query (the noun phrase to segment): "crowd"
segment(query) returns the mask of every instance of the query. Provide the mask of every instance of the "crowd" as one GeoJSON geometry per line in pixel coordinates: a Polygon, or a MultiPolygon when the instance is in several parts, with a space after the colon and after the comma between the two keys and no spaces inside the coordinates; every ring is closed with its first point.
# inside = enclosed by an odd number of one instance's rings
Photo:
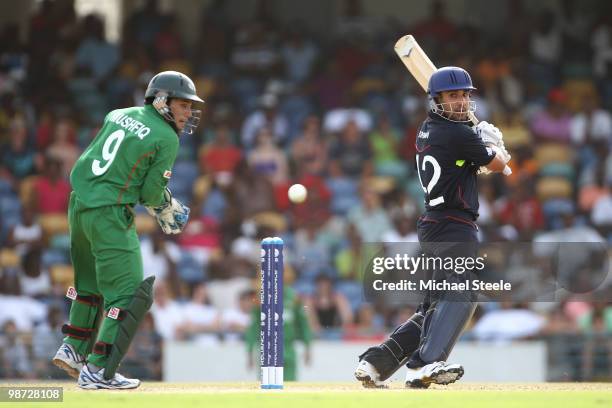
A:
{"type": "MultiPolygon", "coordinates": [[[[184,72],[195,80],[198,93],[206,99],[202,123],[193,135],[181,135],[179,154],[169,187],[192,211],[187,230],[177,237],[164,236],[141,207],[136,222],[141,235],[145,275],[156,275],[155,303],[126,361],[140,377],[161,378],[161,342],[188,339],[207,344],[240,340],[250,324],[250,311],[256,301],[259,240],[266,236],[282,236],[287,246],[285,280],[304,302],[311,328],[318,338],[345,340],[376,339],[411,315],[411,306],[365,302],[362,295],[361,266],[368,255],[365,243],[415,241],[415,220],[423,210],[422,189],[414,168],[414,138],[428,108],[423,93],[396,57],[391,46],[399,36],[411,31],[437,65],[457,65],[469,70],[476,86],[477,117],[499,126],[512,157],[513,176],[482,176],[479,181],[482,242],[530,242],[546,234],[562,240],[612,242],[612,26],[606,1],[589,11],[575,9],[576,1],[560,1],[557,9],[527,13],[519,1],[507,1],[506,30],[459,24],[446,15],[443,1],[432,1],[428,17],[408,26],[395,19],[376,20],[363,14],[359,0],[346,0],[335,25],[326,32],[311,32],[303,22],[282,23],[262,0],[251,20],[233,21],[222,0],[203,8],[195,47],[186,47],[175,15],[162,13],[150,0],[125,19],[120,43],[107,42],[101,16],[77,17],[71,0],[43,0],[32,14],[27,26],[27,42],[21,42],[17,25],[4,24],[0,37],[0,378],[33,378],[57,375],[48,362],[61,340],[60,326],[67,319],[66,287],[72,283],[66,217],[71,167],[111,109],[142,104],[145,86],[154,73],[168,69],[184,72]],[[299,205],[288,202],[287,187],[297,181],[308,187],[308,201],[299,205]]],[[[574,379],[610,378],[612,351],[612,304],[577,300],[571,296],[552,302],[483,303],[468,337],[487,342],[560,335],[578,336],[585,345],[573,349],[569,378],[574,379]]]]}

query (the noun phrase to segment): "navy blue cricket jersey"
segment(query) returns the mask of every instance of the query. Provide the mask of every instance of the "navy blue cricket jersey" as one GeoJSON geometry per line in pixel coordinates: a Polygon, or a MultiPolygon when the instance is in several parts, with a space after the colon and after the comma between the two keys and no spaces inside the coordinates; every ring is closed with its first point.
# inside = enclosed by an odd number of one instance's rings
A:
{"type": "Polygon", "coordinates": [[[477,171],[480,166],[489,164],[495,156],[495,152],[486,146],[472,128],[465,124],[450,121],[430,111],[428,118],[423,123],[417,135],[416,142],[416,164],[419,178],[425,194],[425,203],[427,212],[433,215],[442,213],[461,214],[467,219],[476,220],[478,216],[478,207],[477,171]]]}

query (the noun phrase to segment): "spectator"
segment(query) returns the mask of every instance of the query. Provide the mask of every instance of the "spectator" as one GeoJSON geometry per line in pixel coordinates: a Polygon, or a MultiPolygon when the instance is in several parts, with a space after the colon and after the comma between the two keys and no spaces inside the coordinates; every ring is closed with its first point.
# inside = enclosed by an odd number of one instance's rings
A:
{"type": "Polygon", "coordinates": [[[527,142],[526,144],[521,144],[515,147],[512,152],[512,168],[513,174],[506,178],[506,181],[509,186],[515,186],[522,182],[522,180],[534,180],[539,172],[540,165],[533,155],[533,146],[527,142]]]}
{"type": "Polygon", "coordinates": [[[533,235],[544,227],[544,216],[542,210],[541,204],[535,196],[533,190],[533,181],[530,179],[526,179],[518,183],[507,200],[499,204],[500,209],[498,214],[501,224],[510,224],[519,232],[519,240],[523,240],[527,241],[532,239],[533,235]]]}
{"type": "Polygon", "coordinates": [[[606,194],[598,198],[594,203],[593,208],[591,214],[591,220],[594,225],[602,231],[606,235],[610,232],[612,232],[612,194],[608,188],[606,194]]]}
{"type": "Polygon", "coordinates": [[[546,326],[542,329],[542,334],[575,334],[578,329],[574,320],[566,314],[564,309],[565,305],[565,301],[554,306],[554,308],[547,313],[546,326]]]}
{"type": "Polygon", "coordinates": [[[232,183],[231,188],[231,200],[240,210],[242,219],[249,218],[256,214],[261,212],[274,211],[276,207],[274,200],[273,187],[268,179],[261,177],[257,177],[254,173],[250,171],[246,161],[242,161],[238,166],[236,170],[236,177],[232,183]]]}
{"type": "Polygon", "coordinates": [[[609,14],[607,12],[604,16],[600,16],[601,20],[593,30],[591,34],[590,44],[593,50],[593,66],[594,74],[599,78],[610,78],[610,70],[609,66],[612,61],[612,32],[610,23],[611,21],[609,14]]]}
{"type": "Polygon", "coordinates": [[[322,175],[327,165],[327,141],[321,136],[320,119],[315,115],[311,115],[304,120],[304,122],[302,134],[295,139],[292,145],[291,153],[292,159],[295,165],[297,175],[301,176],[310,174],[315,175],[322,175]]]}
{"type": "Polygon", "coordinates": [[[155,47],[155,53],[157,61],[166,62],[176,61],[183,58],[184,54],[182,42],[177,27],[176,17],[173,15],[167,15],[162,17],[161,21],[162,23],[160,31],[156,34],[154,43],[155,47]]]}
{"type": "Polygon", "coordinates": [[[140,325],[121,365],[122,369],[129,375],[138,378],[158,381],[162,381],[162,338],[155,330],[155,324],[151,313],[147,313],[140,325]]]}
{"type": "Polygon", "coordinates": [[[361,34],[355,34],[340,39],[334,53],[334,58],[338,65],[339,70],[350,80],[354,82],[362,75],[367,68],[374,60],[374,54],[368,38],[361,34]]]}
{"type": "Polygon", "coordinates": [[[379,315],[378,317],[372,304],[364,303],[357,310],[355,318],[355,323],[347,329],[347,332],[344,338],[346,340],[359,340],[382,341],[385,337],[385,330],[383,322],[379,315]]]}
{"type": "Polygon", "coordinates": [[[32,248],[22,256],[22,267],[20,270],[19,279],[21,287],[21,294],[27,296],[39,299],[44,298],[50,295],[52,290],[52,285],[51,278],[47,269],[42,267],[42,254],[40,248],[32,248]]]}
{"type": "Polygon", "coordinates": [[[502,305],[502,309],[489,311],[481,318],[477,321],[472,330],[472,333],[478,341],[494,341],[501,342],[513,340],[529,338],[537,334],[544,326],[544,318],[530,310],[524,305],[517,304],[513,305],[507,303],[502,305]]]}
{"type": "Polygon", "coordinates": [[[179,339],[190,338],[200,345],[207,346],[218,344],[221,326],[220,315],[219,311],[211,305],[208,298],[206,285],[202,283],[194,287],[191,301],[183,307],[184,322],[177,328],[179,339]]]}
{"type": "Polygon", "coordinates": [[[381,204],[380,195],[364,182],[361,189],[361,201],[360,205],[351,209],[348,215],[348,221],[355,225],[363,241],[368,243],[380,242],[384,233],[391,230],[392,226],[388,216],[381,204]]]}
{"type": "Polygon", "coordinates": [[[601,108],[597,95],[585,95],[582,99],[581,104],[582,110],[574,115],[571,121],[571,140],[575,145],[580,146],[598,141],[604,142],[605,147],[612,142],[612,115],[606,110],[601,108]]]}
{"type": "Polygon", "coordinates": [[[248,155],[249,166],[256,175],[268,179],[274,185],[278,185],[284,183],[288,180],[289,174],[287,159],[285,153],[277,147],[274,141],[274,137],[269,128],[264,127],[259,130],[256,140],[256,146],[248,155]]]}
{"type": "Polygon", "coordinates": [[[257,295],[254,290],[249,289],[244,291],[240,294],[238,308],[230,308],[222,311],[220,319],[225,341],[236,341],[242,339],[251,322],[251,318],[250,314],[257,295]]]}
{"type": "Polygon", "coordinates": [[[48,378],[52,372],[56,372],[49,357],[53,355],[57,349],[57,344],[62,342],[63,335],[61,329],[64,319],[60,309],[57,307],[50,307],[48,310],[47,319],[36,326],[35,327],[32,336],[32,356],[34,359],[35,370],[38,378],[48,378]]]}
{"type": "Polygon", "coordinates": [[[578,150],[579,168],[580,172],[579,177],[579,184],[588,183],[593,184],[595,181],[596,174],[601,164],[605,162],[609,150],[609,146],[612,145],[612,115],[607,111],[600,108],[597,96],[593,95],[585,95],[581,101],[582,110],[573,116],[571,124],[571,133],[572,141],[578,150]]]}
{"type": "Polygon", "coordinates": [[[116,46],[106,41],[104,23],[101,18],[92,14],[85,17],[82,23],[85,34],[76,52],[76,57],[75,62],[77,67],[87,68],[99,83],[109,77],[119,62],[119,52],[116,46]]]}
{"type": "Polygon", "coordinates": [[[593,183],[588,183],[580,188],[578,196],[578,201],[580,210],[586,213],[590,213],[597,202],[608,195],[610,191],[609,184],[605,179],[605,169],[603,165],[601,165],[597,168],[595,179],[593,183]]]}
{"type": "Polygon", "coordinates": [[[281,49],[281,54],[284,64],[287,79],[294,83],[300,83],[308,79],[312,72],[313,67],[318,55],[318,49],[312,42],[306,38],[302,28],[298,25],[294,25],[286,36],[285,41],[281,49]]]}
{"type": "Polygon", "coordinates": [[[347,130],[356,131],[360,134],[369,132],[373,126],[372,116],[367,110],[357,106],[357,102],[354,97],[347,95],[343,101],[343,106],[330,110],[325,114],[323,122],[323,128],[326,133],[340,134],[341,135],[347,130]]]}
{"type": "Polygon", "coordinates": [[[302,276],[309,279],[313,279],[320,271],[329,269],[330,261],[330,256],[328,248],[320,237],[319,228],[313,225],[297,230],[294,236],[294,250],[295,260],[293,264],[300,272],[302,276]]]}
{"type": "Polygon", "coordinates": [[[180,287],[180,282],[177,270],[177,264],[180,260],[181,256],[181,250],[175,243],[167,239],[160,229],[156,229],[149,237],[145,237],[141,242],[141,251],[143,262],[144,279],[150,276],[155,276],[158,281],[166,281],[169,287],[173,293],[179,293],[180,287]]]}
{"type": "Polygon", "coordinates": [[[250,22],[236,30],[235,45],[231,57],[231,64],[237,71],[245,75],[264,78],[271,77],[278,73],[281,66],[281,62],[279,52],[273,45],[271,40],[273,36],[266,30],[267,26],[260,22],[250,22]]]}
{"type": "Polygon", "coordinates": [[[454,38],[457,29],[454,23],[446,17],[446,12],[445,5],[441,0],[436,0],[431,3],[430,12],[428,18],[422,21],[416,23],[412,31],[417,38],[421,38],[423,37],[430,38],[439,44],[447,43],[454,38]]]}
{"type": "Polygon", "coordinates": [[[314,332],[325,336],[325,331],[346,328],[353,322],[353,314],[348,301],[345,296],[340,293],[335,291],[333,282],[331,278],[325,275],[319,275],[315,281],[315,290],[312,296],[309,297],[305,303],[306,308],[309,314],[310,324],[314,332]]]}
{"type": "MultiPolygon", "coordinates": [[[[306,201],[300,204],[291,206],[294,224],[296,228],[308,227],[311,226],[316,228],[321,227],[328,221],[331,216],[330,207],[331,193],[322,177],[314,175],[305,175],[296,181],[304,186],[308,190],[306,201]]],[[[283,189],[281,195],[283,200],[288,200],[287,190],[283,189]]],[[[287,201],[285,208],[290,205],[287,201]]]]}
{"type": "Polygon", "coordinates": [[[593,304],[592,310],[584,315],[579,322],[580,330],[587,335],[586,343],[582,351],[582,380],[590,380],[607,379],[612,367],[612,345],[609,337],[612,332],[612,306],[603,302],[593,304]]]}
{"type": "Polygon", "coordinates": [[[397,254],[410,254],[416,252],[419,247],[418,242],[418,236],[415,229],[416,221],[412,212],[407,212],[396,208],[392,214],[393,228],[383,234],[382,240],[385,244],[387,256],[394,256],[397,254]]]}
{"type": "Polygon", "coordinates": [[[361,237],[355,226],[352,224],[348,224],[346,237],[348,242],[348,246],[338,252],[335,258],[335,265],[339,278],[349,280],[359,281],[363,277],[363,273],[369,260],[367,254],[367,245],[363,244],[361,237]]]}
{"type": "Polygon", "coordinates": [[[126,42],[134,41],[146,47],[152,47],[157,34],[162,28],[164,16],[159,10],[159,0],[146,0],[140,9],[137,10],[126,19],[124,26],[124,38],[126,42]]]}
{"type": "Polygon", "coordinates": [[[24,119],[20,117],[15,117],[11,122],[10,127],[9,140],[8,145],[3,146],[0,158],[1,167],[5,168],[13,179],[20,180],[34,173],[35,172],[36,156],[35,152],[28,145],[28,137],[26,124],[24,119]]]}
{"type": "Polygon", "coordinates": [[[529,46],[531,55],[535,61],[546,64],[551,66],[559,62],[562,50],[562,36],[558,26],[555,21],[555,15],[551,12],[547,10],[540,13],[537,19],[535,29],[532,33],[529,39],[529,46]]]}
{"type": "Polygon", "coordinates": [[[18,332],[23,332],[28,333],[32,331],[35,326],[46,318],[48,308],[44,303],[27,296],[17,295],[19,288],[17,288],[17,293],[7,291],[5,287],[0,296],[0,326],[4,325],[6,322],[11,321],[16,327],[18,332]],[[3,293],[10,293],[10,295],[6,295],[3,293]]]}
{"type": "Polygon", "coordinates": [[[531,130],[535,137],[540,141],[547,141],[565,143],[569,143],[571,136],[571,117],[567,111],[565,104],[566,102],[566,94],[560,89],[552,89],[548,95],[548,103],[546,109],[535,115],[531,123],[531,130]]]}
{"type": "Polygon", "coordinates": [[[343,6],[337,18],[335,26],[337,34],[340,38],[361,37],[359,38],[374,36],[380,28],[377,22],[377,18],[369,15],[364,10],[363,4],[361,0],[343,0],[343,6]]]}
{"type": "Polygon", "coordinates": [[[63,177],[61,160],[51,155],[47,155],[45,161],[45,170],[43,174],[39,176],[35,182],[35,190],[33,196],[33,203],[38,213],[42,215],[53,214],[67,214],[69,195],[71,191],[70,185],[63,177]]]}
{"type": "Polygon", "coordinates": [[[367,141],[363,136],[357,125],[354,121],[349,121],[342,131],[339,138],[330,148],[330,162],[329,171],[333,176],[341,173],[352,178],[367,177],[373,174],[373,169],[371,160],[372,154],[370,147],[367,141]]]}
{"type": "Polygon", "coordinates": [[[377,123],[377,127],[369,135],[369,141],[372,149],[373,157],[373,162],[377,169],[385,168],[389,166],[396,167],[401,166],[398,155],[400,136],[391,126],[390,119],[386,114],[382,114],[377,123]]]}
{"type": "Polygon", "coordinates": [[[62,162],[62,170],[63,178],[67,180],[69,179],[71,171],[80,154],[80,151],[75,143],[76,137],[76,133],[74,125],[71,119],[67,118],[61,118],[56,122],[52,141],[48,147],[46,153],[48,156],[52,156],[62,162]]]}
{"type": "Polygon", "coordinates": [[[54,117],[49,110],[42,110],[39,114],[38,121],[35,133],[36,148],[40,151],[44,151],[48,146],[51,142],[55,126],[55,122],[54,117]]]}
{"type": "Polygon", "coordinates": [[[316,77],[312,85],[313,91],[322,109],[326,111],[339,108],[341,107],[350,88],[351,81],[343,75],[338,63],[334,60],[330,60],[324,65],[324,69],[316,77]]]}
{"type": "Polygon", "coordinates": [[[199,155],[200,168],[206,173],[213,175],[220,172],[227,173],[233,173],[242,158],[242,151],[234,145],[231,138],[231,128],[226,123],[220,123],[215,128],[213,140],[201,148],[199,155]]]}
{"type": "Polygon", "coordinates": [[[248,152],[256,145],[256,139],[262,128],[269,128],[273,136],[273,142],[282,147],[287,140],[289,124],[286,118],[278,110],[278,97],[274,94],[267,93],[260,98],[260,109],[247,116],[242,127],[241,135],[242,145],[248,152]]]}
{"type": "Polygon", "coordinates": [[[151,308],[151,313],[153,317],[156,332],[161,336],[163,340],[174,340],[178,338],[179,328],[183,323],[185,319],[183,309],[171,296],[166,283],[162,280],[155,282],[154,291],[154,302],[151,308]]]}
{"type": "Polygon", "coordinates": [[[231,50],[231,33],[230,24],[228,20],[228,14],[227,5],[222,1],[216,0],[209,5],[204,6],[202,13],[199,38],[197,42],[199,45],[196,50],[197,69],[202,70],[206,70],[212,67],[220,71],[226,69],[224,61],[228,60],[228,54],[231,50]]]}
{"type": "Polygon", "coordinates": [[[17,253],[21,256],[32,250],[40,250],[43,245],[43,231],[41,226],[35,218],[35,214],[31,206],[23,206],[21,213],[21,218],[18,223],[9,230],[7,241],[7,246],[14,248],[17,253]]]}
{"type": "Polygon", "coordinates": [[[28,349],[22,337],[22,333],[19,333],[15,324],[13,321],[7,321],[2,326],[0,333],[0,357],[2,373],[2,378],[14,378],[33,379],[34,375],[29,354],[28,349]]]}

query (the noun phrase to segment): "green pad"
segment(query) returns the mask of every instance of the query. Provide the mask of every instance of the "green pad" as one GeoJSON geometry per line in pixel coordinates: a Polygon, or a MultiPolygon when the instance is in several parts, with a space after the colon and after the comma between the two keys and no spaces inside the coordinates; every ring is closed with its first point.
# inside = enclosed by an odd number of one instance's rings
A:
{"type": "Polygon", "coordinates": [[[142,281],[137,289],[128,307],[123,310],[124,317],[118,324],[117,334],[106,363],[104,374],[104,378],[108,380],[114,377],[119,364],[127,352],[133,338],[134,337],[140,323],[153,303],[153,283],[156,277],[152,276],[142,281]]]}

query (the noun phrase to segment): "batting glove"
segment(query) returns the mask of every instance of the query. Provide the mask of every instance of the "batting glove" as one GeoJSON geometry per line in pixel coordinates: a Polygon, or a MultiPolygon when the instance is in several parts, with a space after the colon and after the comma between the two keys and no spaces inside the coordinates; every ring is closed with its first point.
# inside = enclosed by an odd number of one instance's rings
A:
{"type": "Polygon", "coordinates": [[[496,146],[494,145],[489,145],[503,161],[506,165],[510,160],[511,156],[506,149],[503,143],[503,141],[501,144],[496,146]]]}
{"type": "Polygon", "coordinates": [[[503,142],[503,137],[502,133],[498,128],[491,124],[485,121],[483,121],[478,123],[475,128],[477,133],[482,140],[486,144],[490,144],[498,146],[503,142]]]}

